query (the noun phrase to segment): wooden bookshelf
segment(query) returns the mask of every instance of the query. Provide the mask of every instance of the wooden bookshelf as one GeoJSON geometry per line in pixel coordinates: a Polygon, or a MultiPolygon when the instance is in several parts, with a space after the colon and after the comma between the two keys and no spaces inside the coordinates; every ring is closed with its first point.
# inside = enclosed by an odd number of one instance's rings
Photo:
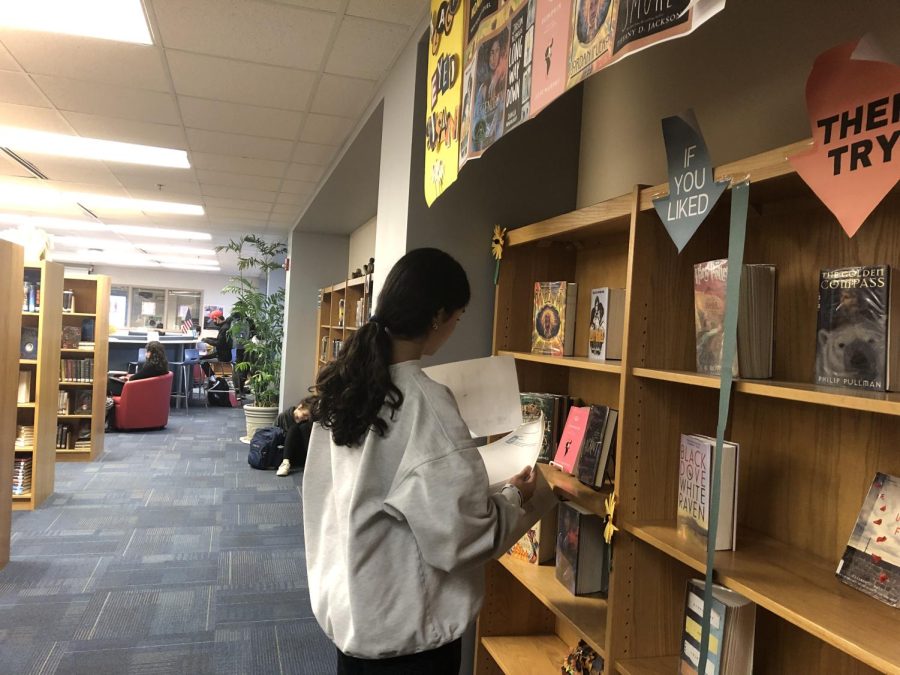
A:
{"type": "Polygon", "coordinates": [[[481,643],[500,668],[503,673],[510,675],[526,673],[530,675],[557,675],[560,671],[560,665],[566,657],[569,651],[565,643],[555,634],[547,635],[483,637],[481,643]]]}
{"type": "MultiPolygon", "coordinates": [[[[5,486],[0,492],[0,570],[8,563],[10,556],[10,542],[12,499],[12,487],[17,417],[21,414],[16,406],[19,372],[22,366],[19,359],[22,297],[23,261],[23,249],[19,246],[0,239],[0,269],[5,269],[6,273],[0,277],[0,347],[0,485],[5,486]]],[[[26,373],[35,370],[26,368],[26,373]]]]}
{"type": "MultiPolygon", "coordinates": [[[[680,255],[652,207],[652,199],[667,193],[667,185],[635,188],[634,193],[511,231],[496,288],[493,351],[515,357],[521,390],[565,394],[619,409],[615,487],[598,493],[544,469],[556,492],[601,515],[605,496],[614,489],[618,499],[610,592],[591,627],[547,595],[544,584],[524,576],[506,560],[488,566],[485,607],[481,614],[475,664],[477,673],[527,671],[507,653],[518,644],[538,663],[535,651],[553,653],[532,636],[557,637],[569,650],[582,638],[606,657],[606,672],[647,675],[676,672],[681,643],[685,583],[705,573],[705,550],[680,538],[675,527],[680,434],[715,434],[720,380],[695,373],[693,264],[727,256],[730,193],[726,193],[680,255]],[[578,282],[574,358],[558,359],[529,354],[533,282],[558,280],[578,282]],[[603,286],[626,288],[624,360],[600,364],[586,359],[590,289],[603,286]]],[[[726,437],[740,444],[737,550],[715,555],[715,580],[758,603],[753,672],[900,673],[900,641],[884,638],[900,629],[898,611],[840,582],[834,574],[875,472],[900,474],[900,393],[870,393],[814,386],[818,273],[826,268],[900,261],[900,187],[891,191],[851,240],[785,160],[809,144],[804,141],[716,168],[717,177],[751,178],[745,263],[773,263],[778,271],[772,380],[736,379],[726,437]]],[[[531,569],[552,579],[552,567],[531,569]]]]}
{"type": "Polygon", "coordinates": [[[73,291],[76,312],[61,312],[63,326],[80,327],[85,338],[85,324],[93,322],[93,347],[61,349],[60,372],[67,361],[93,360],[93,380],[89,382],[74,382],[63,380],[59,381],[59,389],[69,392],[70,409],[82,392],[90,391],[92,407],[90,414],[58,414],[57,419],[59,423],[67,423],[71,430],[66,448],[56,448],[57,459],[61,461],[91,461],[102,453],[105,439],[105,420],[106,376],[108,368],[108,323],[110,288],[110,278],[105,275],[90,275],[72,274],[64,276],[64,289],[73,291]],[[76,447],[75,443],[80,433],[89,427],[90,447],[76,447]]]}
{"type": "MultiPolygon", "coordinates": [[[[30,510],[39,506],[54,491],[55,473],[55,443],[58,394],[63,278],[63,266],[52,262],[38,262],[24,264],[23,273],[16,277],[34,283],[40,283],[40,304],[38,312],[20,311],[20,318],[23,329],[27,327],[37,330],[37,359],[18,359],[18,368],[32,374],[31,394],[33,406],[17,408],[17,425],[34,426],[34,442],[31,448],[15,448],[15,453],[21,455],[31,454],[31,492],[24,495],[14,495],[13,510],[30,510]]],[[[19,287],[15,307],[21,311],[22,295],[19,287]]]]}
{"type": "Polygon", "coordinates": [[[319,369],[334,358],[334,341],[345,341],[361,326],[357,324],[356,307],[358,299],[364,302],[361,324],[367,321],[371,305],[372,277],[369,273],[361,277],[348,279],[330,286],[320,289],[321,302],[317,313],[317,335],[314,373],[318,374],[319,369]],[[323,355],[323,340],[326,347],[323,355]],[[343,317],[341,317],[341,307],[343,307],[343,317]]]}

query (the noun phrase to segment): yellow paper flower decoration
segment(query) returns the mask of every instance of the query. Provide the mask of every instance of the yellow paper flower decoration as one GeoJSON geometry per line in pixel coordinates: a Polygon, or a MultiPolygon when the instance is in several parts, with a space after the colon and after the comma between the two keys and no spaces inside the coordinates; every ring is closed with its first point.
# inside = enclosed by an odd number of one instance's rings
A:
{"type": "Polygon", "coordinates": [[[495,225],[493,229],[492,244],[491,249],[493,257],[498,261],[502,259],[503,249],[507,232],[507,228],[502,228],[498,225],[495,225]]]}
{"type": "Polygon", "coordinates": [[[613,523],[613,517],[617,501],[616,493],[612,493],[605,499],[605,506],[608,517],[607,523],[604,530],[604,538],[607,544],[611,544],[614,533],[619,529],[613,523]]]}

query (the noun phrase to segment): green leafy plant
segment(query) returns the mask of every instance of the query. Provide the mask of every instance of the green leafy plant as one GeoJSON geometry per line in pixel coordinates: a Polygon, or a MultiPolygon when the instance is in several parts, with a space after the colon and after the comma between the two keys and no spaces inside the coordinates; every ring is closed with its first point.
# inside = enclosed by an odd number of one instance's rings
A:
{"type": "Polygon", "coordinates": [[[281,260],[287,250],[286,245],[280,242],[270,243],[256,235],[248,234],[221,246],[217,246],[215,250],[234,253],[237,257],[239,275],[231,278],[223,292],[234,295],[237,299],[233,306],[232,315],[239,314],[243,319],[233,321],[229,333],[235,341],[246,337],[246,330],[251,326],[253,339],[242,341],[246,360],[234,365],[237,371],[249,374],[247,384],[254,398],[256,407],[277,407],[279,403],[280,378],[283,336],[285,290],[281,288],[270,294],[258,288],[253,277],[246,276],[245,272],[256,271],[266,278],[269,272],[282,268],[281,260]]]}

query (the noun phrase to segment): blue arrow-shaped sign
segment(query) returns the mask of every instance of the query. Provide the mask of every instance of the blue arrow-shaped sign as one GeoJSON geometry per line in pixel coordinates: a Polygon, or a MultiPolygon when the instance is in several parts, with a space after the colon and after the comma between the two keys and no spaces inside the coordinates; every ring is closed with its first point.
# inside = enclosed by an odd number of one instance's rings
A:
{"type": "Polygon", "coordinates": [[[680,115],[663,118],[662,125],[668,164],[669,195],[653,201],[658,214],[680,253],[728,186],[729,180],[717,182],[713,180],[713,171],[708,152],[693,111],[689,110],[680,115]]]}

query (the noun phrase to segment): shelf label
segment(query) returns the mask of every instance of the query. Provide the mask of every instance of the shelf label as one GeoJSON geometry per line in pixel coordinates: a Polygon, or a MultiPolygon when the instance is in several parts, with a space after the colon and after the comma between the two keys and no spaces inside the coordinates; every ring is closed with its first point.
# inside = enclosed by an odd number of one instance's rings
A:
{"type": "Polygon", "coordinates": [[[717,182],[713,180],[713,169],[705,143],[695,116],[691,109],[679,115],[663,118],[662,125],[667,157],[669,190],[668,196],[652,200],[657,213],[680,253],[729,185],[729,180],[717,182]]]}
{"type": "Polygon", "coordinates": [[[873,44],[864,39],[833,47],[817,58],[806,84],[806,102],[813,138],[813,148],[789,158],[795,170],[836,217],[847,234],[852,237],[875,208],[900,179],[900,66],[879,59],[873,44]]]}

